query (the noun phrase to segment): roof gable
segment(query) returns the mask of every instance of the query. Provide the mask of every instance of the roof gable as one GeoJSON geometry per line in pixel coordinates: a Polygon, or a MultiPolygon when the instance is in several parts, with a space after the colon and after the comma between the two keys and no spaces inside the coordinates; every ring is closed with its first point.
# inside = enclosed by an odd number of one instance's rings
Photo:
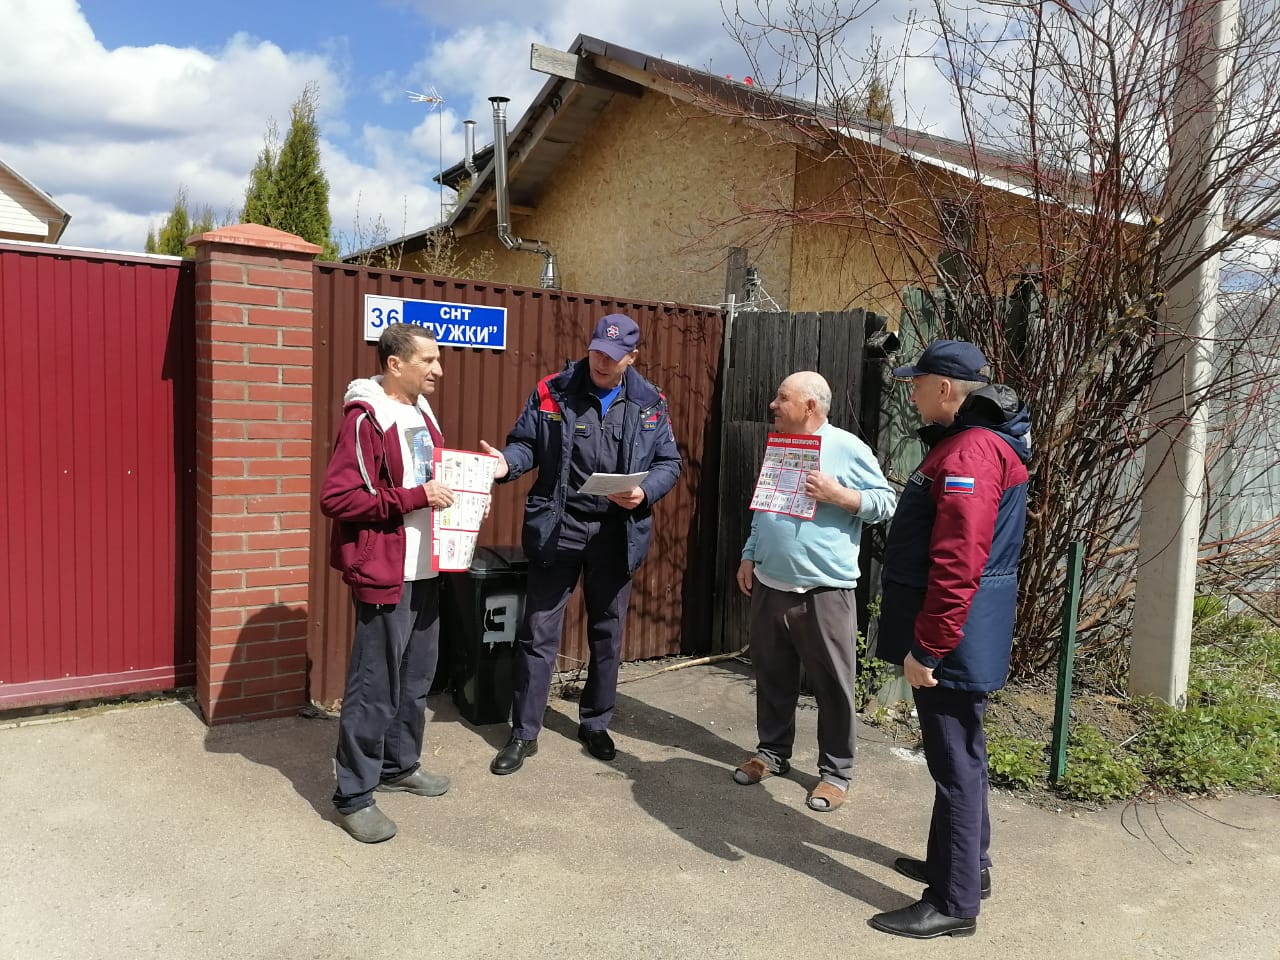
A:
{"type": "MultiPolygon", "coordinates": [[[[70,220],[70,215],[46,193],[8,164],[0,160],[0,195],[7,199],[31,220],[45,225],[46,229],[40,233],[40,239],[53,243],[58,241],[70,220]]],[[[0,222],[0,232],[5,232],[4,225],[0,222]]],[[[30,235],[36,237],[37,227],[30,235]]]]}
{"type": "MultiPolygon", "coordinates": [[[[1012,154],[993,149],[975,151],[970,144],[908,128],[840,117],[830,108],[779,95],[581,34],[566,53],[533,44],[530,68],[552,75],[508,137],[511,202],[533,204],[542,181],[551,174],[571,148],[583,139],[592,122],[616,95],[638,95],[649,89],[688,103],[725,108],[732,114],[774,130],[781,125],[811,131],[809,136],[796,136],[797,143],[814,142],[842,135],[984,182],[988,186],[1020,192],[1019,160],[1012,154]]],[[[461,226],[492,202],[492,149],[492,145],[477,153],[477,172],[466,195],[460,198],[448,225],[461,226]]],[[[448,185],[466,178],[461,162],[443,172],[438,180],[448,185]]]]}
{"type": "MultiPolygon", "coordinates": [[[[530,67],[550,77],[508,135],[508,182],[512,213],[531,213],[544,186],[573,148],[585,139],[596,119],[616,96],[641,96],[647,90],[734,116],[804,146],[816,146],[835,137],[848,138],[974,181],[992,189],[1024,196],[1032,195],[1031,182],[1016,154],[993,149],[974,150],[973,145],[909,128],[841,117],[829,108],[780,95],[581,34],[565,52],[533,44],[530,67]]],[[[436,182],[462,190],[447,221],[391,242],[414,250],[415,242],[444,227],[463,235],[474,232],[495,207],[493,145],[479,149],[473,159],[474,177],[461,161],[435,177],[436,182]]]]}

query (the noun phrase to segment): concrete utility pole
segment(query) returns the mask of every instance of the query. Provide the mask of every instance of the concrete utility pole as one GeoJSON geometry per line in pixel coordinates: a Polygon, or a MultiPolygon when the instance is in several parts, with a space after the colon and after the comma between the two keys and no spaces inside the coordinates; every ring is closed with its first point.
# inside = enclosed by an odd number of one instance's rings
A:
{"type": "Polygon", "coordinates": [[[1165,192],[1165,223],[1173,232],[1163,261],[1164,301],[1161,335],[1165,337],[1154,387],[1149,440],[1145,448],[1144,489],[1139,532],[1138,569],[1129,688],[1131,694],[1155,696],[1178,707],[1185,706],[1197,561],[1203,505],[1207,414],[1201,401],[1211,378],[1218,303],[1219,256],[1204,255],[1223,235],[1224,192],[1220,183],[1227,88],[1238,24],[1238,0],[1186,0],[1179,21],[1180,71],[1175,89],[1169,177],[1165,192]],[[1188,270],[1187,263],[1204,258],[1199,266],[1188,270]]]}

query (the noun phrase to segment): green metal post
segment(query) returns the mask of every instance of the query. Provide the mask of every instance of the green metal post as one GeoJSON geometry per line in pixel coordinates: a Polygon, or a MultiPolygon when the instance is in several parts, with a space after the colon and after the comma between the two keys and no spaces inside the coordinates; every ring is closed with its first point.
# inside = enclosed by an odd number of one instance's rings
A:
{"type": "Polygon", "coordinates": [[[1082,558],[1084,546],[1083,542],[1073,542],[1068,550],[1066,593],[1063,606],[1063,620],[1049,776],[1050,782],[1056,782],[1065,774],[1071,693],[1080,593],[1082,558]]]}

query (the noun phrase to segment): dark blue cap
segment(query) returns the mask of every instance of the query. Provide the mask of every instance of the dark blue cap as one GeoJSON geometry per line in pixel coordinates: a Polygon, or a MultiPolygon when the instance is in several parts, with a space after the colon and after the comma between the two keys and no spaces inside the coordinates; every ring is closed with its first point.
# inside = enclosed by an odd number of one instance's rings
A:
{"type": "Polygon", "coordinates": [[[588,351],[598,351],[606,354],[616,361],[620,361],[627,355],[637,349],[640,338],[640,329],[634,320],[623,314],[613,314],[602,317],[596,324],[588,347],[588,351]]]}
{"type": "Polygon", "coordinates": [[[939,339],[929,344],[914,365],[901,366],[893,369],[892,374],[894,378],[907,379],[926,374],[932,374],[957,380],[990,383],[990,367],[986,357],[978,347],[966,341],[939,339]]]}

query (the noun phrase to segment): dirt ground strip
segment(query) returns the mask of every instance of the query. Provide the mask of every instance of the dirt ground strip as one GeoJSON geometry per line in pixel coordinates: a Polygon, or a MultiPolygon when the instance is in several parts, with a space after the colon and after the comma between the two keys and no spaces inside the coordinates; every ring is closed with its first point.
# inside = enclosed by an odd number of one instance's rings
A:
{"type": "MultiPolygon", "coordinates": [[[[1054,812],[999,791],[992,798],[995,895],[985,903],[976,937],[924,945],[871,931],[868,916],[910,903],[920,890],[890,868],[894,856],[922,853],[933,788],[918,754],[865,727],[851,800],[831,815],[808,812],[803,801],[815,778],[815,708],[801,703],[793,774],[752,787],[734,785],[729,772],[754,746],[754,703],[750,675],[732,664],[672,672],[623,684],[614,729],[620,755],[612,765],[592,760],[575,739],[576,704],[554,699],[538,753],[516,776],[494,778],[486,768],[507,729],[468,726],[444,697],[435,697],[424,762],[455,780],[445,798],[380,795],[380,804],[401,826],[397,838],[374,848],[357,845],[331,821],[333,720],[293,718],[208,730],[187,704],[136,705],[69,718],[40,717],[0,729],[0,884],[0,960],[343,958],[410,955],[426,958],[769,958],[810,954],[865,957],[1204,958],[1280,958],[1274,932],[1280,928],[1280,802],[1262,797],[1054,812]]],[[[623,679],[646,675],[652,667],[626,666],[623,679]]]]}

